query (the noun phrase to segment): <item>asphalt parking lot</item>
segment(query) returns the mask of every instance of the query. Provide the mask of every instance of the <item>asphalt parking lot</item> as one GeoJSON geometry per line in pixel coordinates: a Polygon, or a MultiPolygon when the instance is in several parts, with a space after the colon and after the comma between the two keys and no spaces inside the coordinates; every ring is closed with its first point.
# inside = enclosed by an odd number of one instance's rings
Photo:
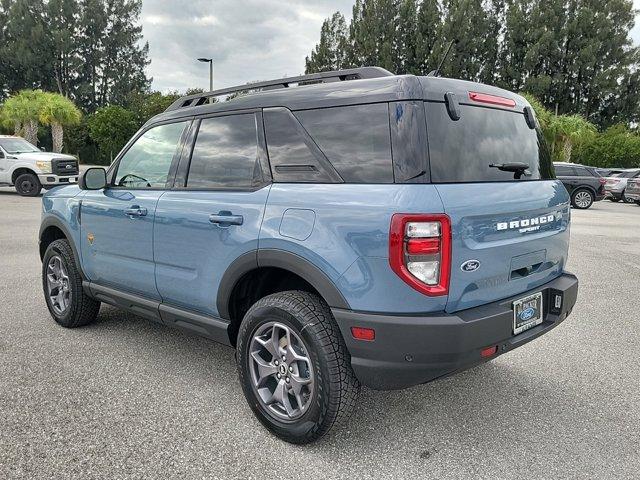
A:
{"type": "Polygon", "coordinates": [[[192,335],[176,331],[103,305],[97,324],[74,330],[61,329],[51,320],[42,298],[37,239],[41,198],[21,198],[9,189],[1,188],[0,197],[0,478],[291,478],[304,479],[337,478],[519,478],[640,478],[640,225],[640,207],[603,201],[587,211],[574,211],[569,269],[582,281],[578,301],[570,319],[547,335],[494,361],[452,378],[398,392],[362,391],[359,407],[347,427],[313,445],[296,448],[270,436],[252,416],[237,382],[233,350],[192,335]]]}

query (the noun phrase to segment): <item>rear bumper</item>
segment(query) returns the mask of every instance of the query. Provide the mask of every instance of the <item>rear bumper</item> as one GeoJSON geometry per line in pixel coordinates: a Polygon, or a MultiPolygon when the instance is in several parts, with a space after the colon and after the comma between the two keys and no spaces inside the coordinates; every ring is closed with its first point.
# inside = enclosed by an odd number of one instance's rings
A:
{"type": "Polygon", "coordinates": [[[78,180],[78,175],[66,176],[61,176],[53,174],[39,174],[38,177],[41,185],[51,187],[59,185],[75,184],[78,180]]]}
{"type": "Polygon", "coordinates": [[[619,191],[605,190],[605,198],[610,198],[621,199],[622,195],[622,190],[619,191]]]}
{"type": "Polygon", "coordinates": [[[380,390],[400,389],[423,383],[464,370],[514,349],[549,331],[567,318],[576,302],[578,281],[574,275],[566,273],[552,281],[535,289],[504,300],[451,314],[441,313],[418,316],[394,316],[355,312],[347,310],[332,309],[351,356],[351,362],[356,376],[364,386],[380,390]],[[512,302],[529,294],[543,291],[544,322],[516,336],[512,335],[513,321],[512,302]],[[354,340],[349,329],[353,326],[375,329],[376,339],[371,341],[354,340]],[[498,352],[487,359],[480,356],[481,349],[498,345],[498,352]],[[562,303],[559,309],[552,308],[551,301],[558,294],[562,294],[562,303]]]}

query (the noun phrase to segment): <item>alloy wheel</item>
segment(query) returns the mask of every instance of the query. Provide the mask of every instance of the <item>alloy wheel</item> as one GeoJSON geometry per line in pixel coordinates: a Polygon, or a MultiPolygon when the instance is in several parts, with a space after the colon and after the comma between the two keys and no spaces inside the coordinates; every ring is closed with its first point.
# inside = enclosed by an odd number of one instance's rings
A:
{"type": "Polygon", "coordinates": [[[585,191],[581,191],[576,194],[575,198],[575,202],[578,207],[583,208],[588,208],[592,202],[591,197],[589,193],[585,191]]]}
{"type": "Polygon", "coordinates": [[[313,396],[314,384],[314,375],[312,363],[307,349],[300,337],[292,328],[284,324],[276,322],[269,322],[260,326],[253,335],[248,353],[252,384],[259,400],[271,415],[282,420],[294,420],[302,416],[308,409],[313,396]]]}
{"type": "Polygon", "coordinates": [[[59,315],[63,315],[69,307],[71,303],[71,290],[69,282],[69,277],[64,264],[60,256],[54,255],[49,259],[46,276],[47,290],[50,303],[55,313],[59,315]]]}

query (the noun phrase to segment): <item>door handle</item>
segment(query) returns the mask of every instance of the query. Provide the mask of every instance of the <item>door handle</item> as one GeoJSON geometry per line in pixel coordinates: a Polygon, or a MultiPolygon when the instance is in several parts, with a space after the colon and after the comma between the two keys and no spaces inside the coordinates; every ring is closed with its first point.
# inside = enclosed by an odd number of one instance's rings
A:
{"type": "Polygon", "coordinates": [[[143,207],[141,207],[137,205],[133,205],[133,206],[124,210],[125,215],[132,217],[139,217],[146,216],[147,214],[147,209],[143,207]]]}
{"type": "Polygon", "coordinates": [[[222,211],[217,214],[211,214],[209,217],[209,221],[214,224],[216,224],[221,227],[227,227],[231,225],[243,225],[243,215],[234,215],[228,211],[222,211]]]}

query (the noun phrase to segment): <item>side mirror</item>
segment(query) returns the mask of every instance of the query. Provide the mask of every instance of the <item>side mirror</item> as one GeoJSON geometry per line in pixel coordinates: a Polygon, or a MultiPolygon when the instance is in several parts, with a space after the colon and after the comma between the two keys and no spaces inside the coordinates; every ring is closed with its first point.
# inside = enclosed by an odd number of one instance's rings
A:
{"type": "Polygon", "coordinates": [[[87,169],[81,174],[79,178],[79,185],[80,189],[85,190],[99,190],[105,188],[107,183],[106,177],[106,173],[105,169],[97,167],[87,169]]]}
{"type": "Polygon", "coordinates": [[[44,152],[45,150],[45,148],[44,147],[40,147],[40,150],[44,152]]]}

